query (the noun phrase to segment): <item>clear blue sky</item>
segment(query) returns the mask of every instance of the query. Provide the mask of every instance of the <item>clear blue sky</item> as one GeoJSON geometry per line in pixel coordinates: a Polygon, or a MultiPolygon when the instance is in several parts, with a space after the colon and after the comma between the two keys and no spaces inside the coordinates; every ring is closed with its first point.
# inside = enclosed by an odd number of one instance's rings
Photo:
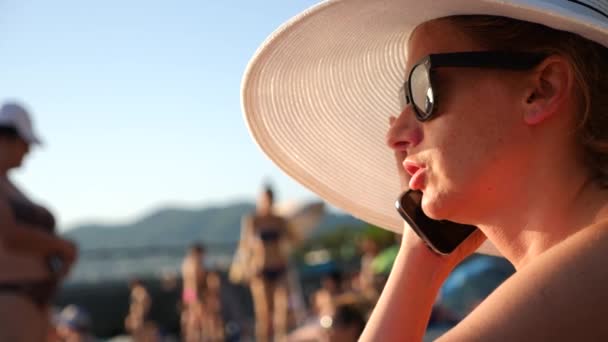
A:
{"type": "Polygon", "coordinates": [[[314,197],[310,192],[287,177],[265,157],[250,137],[243,120],[240,105],[240,82],[246,64],[260,43],[283,22],[317,1],[267,1],[162,1],[0,0],[0,100],[17,99],[32,109],[36,128],[47,145],[33,151],[21,169],[10,175],[32,197],[50,208],[57,216],[62,230],[84,221],[117,222],[134,219],[164,204],[197,207],[240,199],[253,199],[266,176],[273,178],[280,199],[302,199],[314,197]]]}

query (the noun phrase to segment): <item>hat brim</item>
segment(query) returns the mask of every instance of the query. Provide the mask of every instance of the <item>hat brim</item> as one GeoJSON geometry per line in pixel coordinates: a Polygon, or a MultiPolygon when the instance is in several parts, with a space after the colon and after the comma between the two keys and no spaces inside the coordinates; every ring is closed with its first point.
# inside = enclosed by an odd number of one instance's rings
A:
{"type": "MultiPolygon", "coordinates": [[[[246,70],[242,84],[242,109],[250,132],[261,149],[287,174],[333,205],[369,223],[400,233],[405,225],[393,207],[400,188],[393,154],[385,144],[384,138],[388,127],[388,117],[400,113],[399,93],[405,74],[407,40],[412,30],[423,22],[442,17],[466,14],[481,14],[503,16],[540,23],[558,29],[574,32],[608,47],[608,20],[602,14],[570,1],[515,0],[508,2],[500,0],[435,0],[431,2],[415,0],[344,0],[324,2],[291,19],[271,35],[255,53],[246,70]]],[[[487,242],[479,251],[497,255],[496,249],[487,242]]]]}
{"type": "Polygon", "coordinates": [[[32,145],[41,146],[42,144],[41,140],[34,135],[33,133],[31,134],[22,134],[20,133],[21,138],[25,141],[30,145],[32,145]]]}

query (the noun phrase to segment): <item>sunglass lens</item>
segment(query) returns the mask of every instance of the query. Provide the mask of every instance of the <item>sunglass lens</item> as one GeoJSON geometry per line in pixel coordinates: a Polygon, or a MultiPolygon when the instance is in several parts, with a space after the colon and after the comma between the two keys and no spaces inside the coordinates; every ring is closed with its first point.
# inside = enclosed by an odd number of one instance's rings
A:
{"type": "Polygon", "coordinates": [[[430,77],[427,68],[422,64],[415,67],[411,74],[410,81],[411,91],[413,103],[416,106],[420,121],[427,119],[432,114],[434,101],[434,94],[431,86],[430,77]]]}
{"type": "Polygon", "coordinates": [[[403,111],[410,103],[410,99],[407,90],[409,86],[408,82],[405,82],[404,86],[399,90],[399,98],[400,110],[403,111]]]}

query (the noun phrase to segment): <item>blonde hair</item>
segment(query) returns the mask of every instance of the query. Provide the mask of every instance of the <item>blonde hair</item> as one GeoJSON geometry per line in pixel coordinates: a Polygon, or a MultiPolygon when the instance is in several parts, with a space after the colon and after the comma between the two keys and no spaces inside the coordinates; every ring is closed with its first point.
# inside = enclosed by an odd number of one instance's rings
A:
{"type": "Polygon", "coordinates": [[[496,50],[541,52],[547,54],[559,55],[569,59],[574,69],[576,86],[580,99],[580,107],[578,113],[576,132],[576,138],[584,152],[584,161],[596,179],[602,187],[608,187],[608,48],[573,33],[553,29],[543,25],[504,17],[480,15],[464,15],[444,18],[470,36],[484,48],[496,50]]]}

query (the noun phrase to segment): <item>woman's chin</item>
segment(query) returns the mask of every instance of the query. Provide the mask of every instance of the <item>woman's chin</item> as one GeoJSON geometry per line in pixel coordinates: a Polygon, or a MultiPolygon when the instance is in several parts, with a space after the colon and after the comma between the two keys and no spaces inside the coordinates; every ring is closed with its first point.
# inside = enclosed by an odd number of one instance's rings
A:
{"type": "Polygon", "coordinates": [[[448,197],[444,195],[438,195],[432,192],[425,192],[422,201],[422,208],[425,214],[430,218],[436,220],[450,220],[450,209],[451,205],[448,197]]]}

